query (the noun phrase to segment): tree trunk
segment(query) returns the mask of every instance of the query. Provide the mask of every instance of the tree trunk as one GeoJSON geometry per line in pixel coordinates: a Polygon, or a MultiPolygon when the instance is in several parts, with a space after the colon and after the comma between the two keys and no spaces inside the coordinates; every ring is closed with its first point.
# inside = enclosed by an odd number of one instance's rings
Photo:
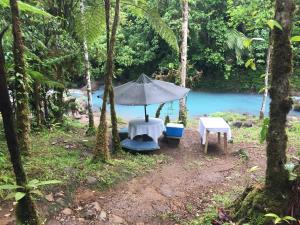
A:
{"type": "MultiPolygon", "coordinates": [[[[180,76],[181,82],[181,86],[184,87],[186,86],[187,65],[187,51],[188,45],[187,47],[188,29],[188,21],[189,11],[188,0],[183,0],[182,3],[182,17],[183,15],[182,22],[182,35],[181,54],[181,72],[180,76]]],[[[187,112],[185,98],[180,99],[179,119],[186,127],[187,123],[187,112]]]]}
{"type": "Polygon", "coordinates": [[[45,125],[48,125],[48,123],[50,119],[48,104],[47,93],[48,89],[45,87],[44,87],[42,95],[43,100],[41,101],[43,101],[44,113],[44,119],[45,125]]]}
{"type": "Polygon", "coordinates": [[[43,117],[41,109],[41,84],[37,81],[35,81],[33,85],[35,86],[33,87],[34,93],[34,103],[35,115],[36,119],[37,127],[42,127],[40,126],[44,123],[42,121],[43,117]]]}
{"type": "Polygon", "coordinates": [[[104,79],[105,79],[105,84],[103,96],[102,100],[103,100],[102,106],[101,110],[100,121],[97,131],[96,141],[96,145],[94,151],[93,161],[97,161],[97,160],[101,159],[105,161],[109,160],[110,156],[109,148],[108,144],[107,125],[106,111],[107,101],[109,93],[109,87],[108,66],[110,46],[109,42],[110,38],[110,0],[104,0],[105,7],[106,23],[106,27],[107,49],[107,58],[106,71],[104,79]]]}
{"type": "Polygon", "coordinates": [[[114,19],[112,27],[112,31],[109,46],[108,58],[107,62],[108,68],[107,73],[109,81],[109,90],[110,110],[111,114],[112,132],[112,141],[114,152],[120,152],[122,149],[118,132],[118,122],[116,113],[115,109],[114,94],[112,80],[113,76],[114,64],[114,51],[116,39],[116,35],[119,22],[120,5],[120,1],[116,0],[115,11],[114,19]]]}
{"type": "MultiPolygon", "coordinates": [[[[19,149],[16,131],[14,126],[13,113],[11,104],[6,80],[5,65],[5,61],[2,44],[2,39],[4,32],[8,29],[4,29],[0,34],[0,110],[2,114],[2,117],[4,128],[6,138],[11,161],[16,178],[17,185],[21,186],[25,186],[27,182],[26,175],[22,164],[21,157],[19,149]]],[[[16,209],[16,215],[18,224],[33,225],[38,225],[39,223],[38,216],[35,207],[28,190],[25,197],[18,201],[16,209]]]]}
{"type": "Polygon", "coordinates": [[[161,111],[163,108],[165,104],[166,103],[161,103],[157,109],[155,116],[157,118],[161,117],[160,116],[161,111]]]}
{"type": "Polygon", "coordinates": [[[16,85],[16,106],[17,128],[18,138],[20,151],[25,155],[29,154],[30,150],[30,128],[29,111],[28,94],[27,90],[28,86],[27,77],[25,70],[24,53],[24,46],[22,37],[22,33],[20,24],[19,11],[17,3],[17,0],[10,0],[10,4],[12,17],[12,28],[14,43],[13,50],[15,67],[16,85]]]}
{"type": "Polygon", "coordinates": [[[265,110],[266,106],[266,103],[268,95],[269,76],[270,70],[270,63],[272,47],[272,44],[270,44],[268,50],[267,57],[267,61],[265,77],[264,82],[264,93],[262,101],[261,109],[260,110],[260,114],[259,116],[260,120],[264,119],[265,110]]]}
{"type": "MultiPolygon", "coordinates": [[[[87,88],[87,92],[88,102],[87,106],[88,108],[89,128],[88,129],[87,134],[93,134],[95,130],[94,119],[93,115],[92,96],[91,84],[90,71],[89,58],[88,47],[87,42],[85,37],[84,36],[83,44],[84,58],[85,76],[87,88]]],[[[85,8],[84,5],[84,0],[81,0],[80,5],[81,15],[83,16],[85,8]]],[[[84,24],[81,25],[85,26],[84,24]]]]}
{"type": "MultiPolygon", "coordinates": [[[[55,112],[55,118],[58,123],[63,124],[64,109],[64,105],[63,98],[64,88],[60,87],[58,88],[56,88],[57,93],[56,94],[55,104],[57,108],[57,109],[55,112]]],[[[61,64],[60,64],[56,66],[56,77],[57,81],[63,84],[64,82],[63,68],[61,64]]]]}
{"type": "Polygon", "coordinates": [[[270,120],[267,138],[267,158],[266,183],[266,189],[283,191],[287,187],[289,175],[285,168],[286,158],[287,136],[285,128],[286,128],[287,115],[292,107],[292,100],[290,96],[290,89],[289,78],[292,72],[292,50],[290,40],[292,25],[292,19],[295,8],[293,0],[276,0],[275,20],[282,26],[283,30],[276,28],[272,31],[273,43],[273,49],[271,59],[271,71],[272,75],[270,93],[271,100],[270,107],[270,120]]]}

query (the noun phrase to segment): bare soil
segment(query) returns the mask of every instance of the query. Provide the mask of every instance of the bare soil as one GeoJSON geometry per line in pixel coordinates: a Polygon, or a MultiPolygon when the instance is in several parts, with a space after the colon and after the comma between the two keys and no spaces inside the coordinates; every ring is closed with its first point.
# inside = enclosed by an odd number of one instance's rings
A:
{"type": "Polygon", "coordinates": [[[223,146],[217,144],[217,138],[211,135],[209,141],[208,155],[204,155],[203,148],[200,143],[199,133],[194,129],[187,129],[183,138],[178,145],[172,141],[160,140],[161,150],[153,154],[165,154],[169,156],[168,163],[162,164],[157,168],[143,176],[135,178],[127,182],[123,182],[108,190],[103,192],[92,190],[84,186],[80,187],[76,192],[73,203],[70,208],[72,212],[69,216],[62,212],[54,216],[47,224],[51,225],[66,224],[135,224],[139,225],[146,224],[152,225],[165,224],[181,224],[194,218],[199,215],[213,203],[213,198],[216,194],[221,195],[232,191],[236,193],[240,192],[248,183],[256,180],[263,176],[265,168],[265,155],[263,150],[263,146],[259,146],[248,144],[229,144],[229,155],[224,155],[223,146]],[[240,149],[247,149],[250,157],[248,161],[243,160],[237,152],[240,149]],[[99,205],[97,213],[87,213],[87,209],[96,202],[99,205]],[[259,166],[260,168],[256,173],[249,173],[248,169],[254,166],[259,166]]]}
{"type": "MultiPolygon", "coordinates": [[[[216,205],[214,196],[223,196],[229,194],[238,195],[249,184],[262,179],[265,171],[266,160],[264,146],[256,143],[232,143],[228,144],[229,155],[224,153],[223,145],[217,144],[217,135],[209,135],[208,155],[204,153],[204,149],[201,144],[199,134],[196,128],[190,128],[185,131],[184,136],[179,143],[173,140],[160,139],[161,150],[148,154],[163,154],[169,157],[167,162],[159,165],[154,169],[139,177],[120,183],[105,191],[100,191],[96,189],[90,189],[88,185],[82,184],[68,201],[64,195],[60,196],[66,203],[63,210],[53,214],[56,210],[52,203],[46,201],[46,204],[38,204],[39,212],[46,217],[45,224],[50,225],[86,225],[90,224],[99,225],[113,224],[154,225],[164,224],[168,225],[183,224],[202,214],[210,205],[216,205]],[[247,160],[238,153],[241,148],[248,152],[249,159],[247,160]],[[257,165],[259,169],[254,172],[248,170],[257,165]]],[[[14,224],[13,209],[11,202],[0,206],[0,225],[14,224]]],[[[86,118],[82,117],[80,121],[86,124],[86,118]]],[[[97,114],[95,120],[100,120],[97,114]]],[[[239,132],[237,129],[232,132],[239,132]]]]}

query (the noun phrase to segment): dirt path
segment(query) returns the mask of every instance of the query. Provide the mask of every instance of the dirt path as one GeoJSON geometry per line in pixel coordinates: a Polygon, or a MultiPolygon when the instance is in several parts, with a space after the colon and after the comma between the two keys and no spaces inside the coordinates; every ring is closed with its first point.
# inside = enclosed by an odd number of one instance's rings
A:
{"type": "Polygon", "coordinates": [[[240,159],[240,156],[232,153],[242,148],[247,148],[247,146],[232,144],[229,145],[230,155],[224,156],[222,147],[216,144],[217,141],[215,137],[210,137],[209,154],[205,155],[199,141],[199,135],[197,131],[192,129],[187,129],[184,137],[176,148],[171,143],[161,142],[161,150],[157,154],[164,153],[170,157],[169,162],[152,171],[141,177],[135,178],[127,182],[124,182],[105,192],[97,192],[82,187],[76,191],[74,204],[71,208],[72,212],[62,212],[47,223],[51,225],[67,224],[65,225],[78,224],[133,224],[140,225],[147,224],[151,225],[166,224],[181,224],[185,221],[189,220],[200,214],[212,203],[214,195],[223,193],[240,188],[250,181],[250,174],[246,171],[254,165],[259,165],[262,169],[255,174],[251,174],[252,178],[263,175],[265,160],[264,153],[258,149],[249,149],[250,160],[246,162],[240,159]]]}

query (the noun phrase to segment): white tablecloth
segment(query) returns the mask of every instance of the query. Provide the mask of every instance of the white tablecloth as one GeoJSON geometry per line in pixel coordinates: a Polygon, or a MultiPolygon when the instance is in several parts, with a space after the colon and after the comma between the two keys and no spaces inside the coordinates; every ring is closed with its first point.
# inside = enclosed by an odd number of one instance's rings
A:
{"type": "Polygon", "coordinates": [[[228,124],[223,118],[205,117],[201,117],[199,123],[199,131],[202,138],[202,144],[205,144],[206,142],[206,130],[208,130],[210,132],[216,132],[225,133],[227,134],[227,138],[229,141],[232,137],[230,126],[228,124]]]}
{"type": "Polygon", "coordinates": [[[165,129],[164,123],[163,120],[156,118],[149,118],[149,122],[145,122],[145,119],[137,119],[129,121],[129,125],[128,130],[129,136],[132,140],[135,136],[140,135],[146,134],[150,137],[157,143],[158,143],[158,139],[162,134],[165,129]]]}

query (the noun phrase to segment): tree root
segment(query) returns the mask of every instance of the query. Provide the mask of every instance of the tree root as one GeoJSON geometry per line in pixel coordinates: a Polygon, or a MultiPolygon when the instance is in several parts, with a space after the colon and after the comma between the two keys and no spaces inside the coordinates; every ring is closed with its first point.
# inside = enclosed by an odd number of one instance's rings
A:
{"type": "MultiPolygon", "coordinates": [[[[262,185],[247,187],[241,195],[235,200],[230,208],[233,220],[239,225],[242,225],[246,223],[250,225],[274,225],[273,221],[269,218],[264,215],[268,213],[273,213],[281,217],[288,215],[300,220],[300,190],[299,186],[300,182],[298,181],[293,183],[291,191],[286,191],[286,193],[277,193],[268,189],[262,185]]],[[[295,224],[299,224],[296,221],[295,224]]]]}

